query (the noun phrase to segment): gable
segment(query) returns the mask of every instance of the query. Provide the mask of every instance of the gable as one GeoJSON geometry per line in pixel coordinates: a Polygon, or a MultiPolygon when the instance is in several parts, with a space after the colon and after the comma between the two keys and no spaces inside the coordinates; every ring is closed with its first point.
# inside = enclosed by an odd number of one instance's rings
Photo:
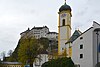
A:
{"type": "Polygon", "coordinates": [[[76,39],[82,34],[79,30],[75,30],[75,31],[68,41],[64,44],[66,44],[71,42],[71,43],[76,39]]]}
{"type": "Polygon", "coordinates": [[[94,21],[93,22],[93,27],[96,28],[100,27],[100,24],[94,21]]]}

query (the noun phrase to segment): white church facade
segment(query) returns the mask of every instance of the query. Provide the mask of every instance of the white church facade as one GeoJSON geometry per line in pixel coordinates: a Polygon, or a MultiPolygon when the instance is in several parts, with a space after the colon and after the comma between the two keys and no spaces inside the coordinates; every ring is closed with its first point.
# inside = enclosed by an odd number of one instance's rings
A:
{"type": "Polygon", "coordinates": [[[59,15],[58,30],[58,55],[61,55],[64,51],[66,48],[67,56],[67,57],[71,57],[73,61],[77,67],[97,67],[95,66],[99,67],[97,65],[100,61],[100,24],[96,23],[98,22],[93,21],[93,26],[88,29],[84,32],[83,33],[78,30],[75,30],[75,31],[72,35],[71,37],[71,19],[72,15],[71,12],[71,8],[70,6],[66,4],[66,1],[65,4],[61,6],[58,13],[59,15]]]}
{"type": "Polygon", "coordinates": [[[72,41],[71,45],[72,43],[72,58],[73,62],[81,67],[96,67],[97,63],[99,63],[100,61],[100,54],[99,56],[100,52],[100,24],[96,23],[98,22],[93,22],[93,26],[86,30],[86,31],[79,35],[79,37],[78,37],[73,41],[72,41]]]}

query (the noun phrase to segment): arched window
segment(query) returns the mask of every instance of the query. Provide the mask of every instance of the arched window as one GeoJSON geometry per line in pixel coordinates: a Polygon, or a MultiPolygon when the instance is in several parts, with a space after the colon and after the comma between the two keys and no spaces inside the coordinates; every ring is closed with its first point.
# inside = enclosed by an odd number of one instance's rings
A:
{"type": "Polygon", "coordinates": [[[65,19],[63,19],[62,22],[62,26],[65,26],[65,19]]]}

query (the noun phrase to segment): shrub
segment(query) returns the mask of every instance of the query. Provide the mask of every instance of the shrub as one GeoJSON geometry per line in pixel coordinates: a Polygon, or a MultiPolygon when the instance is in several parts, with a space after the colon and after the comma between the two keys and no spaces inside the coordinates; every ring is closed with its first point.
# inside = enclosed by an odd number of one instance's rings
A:
{"type": "Polygon", "coordinates": [[[73,61],[72,62],[71,58],[63,57],[65,58],[62,58],[54,59],[43,64],[42,67],[75,67],[73,61]]]}

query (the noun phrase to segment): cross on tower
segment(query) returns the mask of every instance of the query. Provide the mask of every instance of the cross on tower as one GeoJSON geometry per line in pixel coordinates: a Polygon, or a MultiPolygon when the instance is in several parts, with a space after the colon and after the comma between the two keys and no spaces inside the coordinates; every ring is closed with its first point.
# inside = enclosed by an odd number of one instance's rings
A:
{"type": "Polygon", "coordinates": [[[66,3],[66,0],[65,1],[66,3]]]}

